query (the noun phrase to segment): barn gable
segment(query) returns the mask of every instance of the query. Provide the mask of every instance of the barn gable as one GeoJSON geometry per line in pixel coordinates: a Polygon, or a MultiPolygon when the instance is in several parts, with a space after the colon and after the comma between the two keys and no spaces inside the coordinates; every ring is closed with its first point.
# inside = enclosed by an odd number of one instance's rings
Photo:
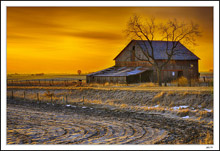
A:
{"type": "MultiPolygon", "coordinates": [[[[170,41],[166,42],[167,41],[152,41],[152,43],[154,50],[154,55],[156,60],[165,60],[168,58],[166,52],[164,48],[166,48],[168,42],[168,52],[169,52],[174,42],[170,41]]],[[[175,52],[176,50],[176,54],[173,55],[172,60],[198,60],[201,58],[199,58],[193,53],[189,50],[183,45],[180,43],[178,43],[175,52]]],[[[147,51],[151,54],[151,49],[149,44],[147,41],[139,40],[133,40],[115,57],[114,60],[116,60],[123,55],[123,56],[127,54],[124,54],[128,52],[125,51],[129,51],[129,46],[131,50],[132,48],[132,46],[137,46],[142,48],[142,50],[147,51]]],[[[129,57],[129,53],[128,56],[126,57],[129,57]]]]}

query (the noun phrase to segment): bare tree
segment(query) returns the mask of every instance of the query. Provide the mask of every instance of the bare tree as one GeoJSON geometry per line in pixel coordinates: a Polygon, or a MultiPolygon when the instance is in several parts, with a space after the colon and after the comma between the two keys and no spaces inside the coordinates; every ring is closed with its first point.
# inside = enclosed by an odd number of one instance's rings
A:
{"type": "Polygon", "coordinates": [[[79,76],[81,74],[81,70],[79,70],[77,72],[79,76]]]}
{"type": "Polygon", "coordinates": [[[144,22],[143,20],[140,16],[134,15],[134,16],[130,18],[129,22],[128,22],[126,30],[125,29],[126,34],[134,39],[143,40],[147,41],[147,42],[150,47],[147,47],[146,43],[144,42],[141,44],[145,47],[144,48],[140,47],[145,57],[145,59],[137,57],[135,54],[135,56],[138,60],[145,61],[147,61],[156,69],[157,73],[157,80],[160,86],[162,85],[161,80],[161,71],[165,65],[169,63],[171,61],[172,57],[178,53],[179,53],[177,47],[180,42],[183,44],[191,44],[195,45],[195,43],[196,37],[201,35],[198,24],[194,24],[193,22],[187,24],[187,23],[177,21],[177,19],[170,20],[165,23],[155,23],[155,18],[150,18],[150,20],[147,20],[147,18],[144,22]],[[166,47],[163,48],[166,53],[167,57],[167,58],[162,64],[158,62],[158,61],[155,57],[154,50],[155,52],[152,42],[155,40],[159,40],[166,41],[166,47]],[[172,46],[168,46],[168,42],[172,41],[172,46]],[[145,49],[146,51],[143,50],[145,49]]]}

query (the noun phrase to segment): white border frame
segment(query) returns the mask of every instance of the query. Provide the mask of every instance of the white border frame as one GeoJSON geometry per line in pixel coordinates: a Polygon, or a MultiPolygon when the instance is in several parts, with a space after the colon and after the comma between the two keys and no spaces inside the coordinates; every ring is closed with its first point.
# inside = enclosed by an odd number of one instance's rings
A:
{"type": "Polygon", "coordinates": [[[1,95],[1,146],[3,150],[52,150],[84,150],[88,149],[105,150],[142,150],[175,150],[173,149],[180,150],[206,150],[204,149],[213,150],[219,150],[219,87],[219,1],[159,1],[161,2],[155,1],[1,1],[1,32],[2,30],[1,39],[1,95]],[[94,7],[92,6],[100,7],[104,6],[111,7],[149,7],[147,6],[156,7],[188,7],[186,6],[204,7],[208,6],[214,7],[214,62],[214,145],[70,145],[10,145],[6,145],[6,90],[6,78],[7,73],[6,66],[6,20],[6,8],[9,6],[13,6],[17,7],[22,6],[45,6],[43,7],[49,6],[53,7],[54,6],[60,7],[64,6],[68,7],[75,6],[94,7]]]}

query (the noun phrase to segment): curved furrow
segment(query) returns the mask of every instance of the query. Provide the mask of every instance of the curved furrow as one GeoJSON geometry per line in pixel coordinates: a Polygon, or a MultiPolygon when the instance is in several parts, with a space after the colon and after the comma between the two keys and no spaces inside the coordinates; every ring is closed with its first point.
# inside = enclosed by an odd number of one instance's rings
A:
{"type": "Polygon", "coordinates": [[[83,130],[84,134],[76,138],[71,140],[72,141],[67,142],[67,144],[84,144],[84,142],[93,137],[99,134],[96,134],[101,132],[98,132],[96,126],[92,126],[92,128],[90,124],[79,123],[81,128],[83,128],[83,130]]]}
{"type": "Polygon", "coordinates": [[[84,128],[81,127],[77,125],[74,125],[70,127],[64,127],[64,128],[67,133],[66,133],[55,140],[54,141],[58,143],[56,144],[69,144],[69,143],[74,141],[74,140],[79,138],[85,134],[84,128]]]}
{"type": "Polygon", "coordinates": [[[111,137],[113,133],[113,129],[111,127],[104,125],[106,126],[101,126],[102,129],[103,127],[102,132],[106,132],[105,133],[101,133],[104,135],[99,135],[98,137],[90,139],[89,142],[89,144],[103,144],[103,140],[104,141],[110,137],[111,137]]]}
{"type": "Polygon", "coordinates": [[[145,136],[146,132],[144,128],[139,125],[134,125],[133,129],[135,130],[135,134],[127,140],[125,144],[136,144],[136,141],[140,139],[144,136],[145,136]]]}
{"type": "Polygon", "coordinates": [[[115,119],[113,121],[103,117],[96,118],[88,116],[77,114],[76,113],[67,115],[55,112],[48,112],[34,111],[20,108],[14,108],[10,108],[7,110],[8,114],[7,129],[7,143],[10,144],[153,144],[157,142],[166,137],[167,133],[165,130],[161,130],[154,128],[150,127],[151,123],[142,124],[138,122],[135,122],[127,120],[115,119]]]}
{"type": "Polygon", "coordinates": [[[158,138],[158,132],[162,131],[158,129],[153,129],[149,127],[146,127],[145,130],[147,133],[142,137],[135,141],[135,144],[151,144],[157,141],[158,140],[157,136],[158,138]]]}
{"type": "Polygon", "coordinates": [[[114,134],[112,139],[110,139],[106,140],[106,144],[121,144],[126,141],[129,137],[133,135],[134,131],[133,128],[132,128],[126,124],[126,127],[124,124],[121,123],[117,124],[117,125],[119,129],[115,129],[115,134],[114,134]],[[117,131],[117,130],[120,130],[118,134],[117,131]]]}
{"type": "Polygon", "coordinates": [[[116,125],[110,125],[112,126],[114,130],[114,135],[113,133],[112,138],[109,138],[105,140],[106,143],[104,144],[118,144],[118,141],[122,139],[122,138],[119,137],[125,136],[126,132],[126,130],[119,124],[116,125]]]}

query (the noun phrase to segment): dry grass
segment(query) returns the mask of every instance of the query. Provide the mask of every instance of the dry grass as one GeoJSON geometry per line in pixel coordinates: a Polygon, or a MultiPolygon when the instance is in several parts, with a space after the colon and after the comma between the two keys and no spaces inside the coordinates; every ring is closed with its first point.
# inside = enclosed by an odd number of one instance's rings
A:
{"type": "Polygon", "coordinates": [[[160,112],[164,112],[166,109],[163,107],[144,107],[143,110],[146,111],[151,111],[160,112]]]}
{"type": "Polygon", "coordinates": [[[138,85],[138,87],[152,87],[159,86],[157,84],[150,82],[148,83],[143,83],[138,85]]]}
{"type": "Polygon", "coordinates": [[[157,93],[157,95],[155,95],[152,101],[153,102],[155,102],[162,98],[164,96],[165,92],[162,91],[162,92],[157,93]]]}
{"type": "Polygon", "coordinates": [[[175,106],[175,101],[171,101],[171,104],[170,102],[169,107],[171,107],[175,106]]]}
{"type": "Polygon", "coordinates": [[[180,109],[182,110],[178,110],[177,115],[182,117],[185,116],[189,115],[190,112],[189,109],[180,109]]]}
{"type": "Polygon", "coordinates": [[[85,99],[84,102],[85,103],[100,104],[102,104],[104,103],[100,100],[89,100],[85,99]]]}
{"type": "Polygon", "coordinates": [[[178,84],[181,86],[187,86],[188,82],[187,78],[183,77],[180,77],[178,80],[178,84]]]}
{"type": "MultiPolygon", "coordinates": [[[[68,89],[61,89],[63,90],[56,89],[40,89],[32,90],[34,89],[26,90],[14,90],[14,97],[19,97],[17,98],[23,99],[23,92],[26,91],[26,99],[29,100],[36,101],[37,99],[36,94],[39,93],[40,101],[51,102],[56,102],[56,104],[75,103],[85,103],[88,105],[92,105],[98,104],[104,107],[114,108],[121,109],[127,109],[135,111],[147,111],[160,112],[165,113],[163,112],[169,113],[183,117],[189,115],[190,117],[193,116],[204,118],[212,118],[213,115],[214,114],[206,111],[200,112],[202,109],[197,107],[204,102],[207,102],[203,104],[211,104],[210,100],[212,97],[210,93],[204,92],[198,92],[184,91],[180,92],[180,91],[176,92],[175,89],[167,91],[163,91],[157,90],[156,92],[146,91],[141,90],[141,91],[130,89],[132,90],[124,90],[112,88],[107,88],[103,90],[101,89],[94,88],[78,87],[80,88],[68,89]],[[171,108],[174,106],[179,106],[182,105],[187,105],[190,107],[194,107],[197,111],[190,109],[192,108],[186,109],[181,109],[175,110],[171,108]],[[51,94],[53,94],[52,101],[51,100],[51,94]],[[66,103],[66,95],[68,100],[66,103]],[[156,108],[155,105],[160,105],[156,108]],[[105,91],[109,89],[111,91],[105,91]],[[204,100],[197,99],[199,98],[204,100]],[[189,104],[192,103],[192,105],[189,104]]],[[[8,90],[8,96],[10,97],[12,91],[8,90]]],[[[204,105],[205,108],[212,108],[212,104],[208,107],[204,105]]]]}
{"type": "Polygon", "coordinates": [[[166,96],[168,97],[171,96],[175,95],[176,92],[174,91],[168,91],[166,96]]]}
{"type": "Polygon", "coordinates": [[[207,103],[204,101],[203,103],[202,101],[201,107],[203,108],[207,107],[207,103]]]}
{"type": "Polygon", "coordinates": [[[208,132],[205,138],[201,140],[200,139],[200,144],[213,144],[213,136],[208,132]]]}
{"type": "Polygon", "coordinates": [[[115,83],[111,83],[107,82],[105,83],[88,83],[90,84],[83,83],[82,86],[84,87],[88,86],[89,87],[124,87],[129,85],[127,84],[115,83]]]}
{"type": "Polygon", "coordinates": [[[199,112],[200,117],[204,117],[202,118],[208,117],[212,117],[213,115],[213,109],[212,112],[204,111],[199,111],[199,112]]]}
{"type": "Polygon", "coordinates": [[[52,93],[49,91],[48,91],[44,93],[44,96],[49,97],[54,96],[54,93],[52,93]]]}
{"type": "Polygon", "coordinates": [[[211,121],[207,124],[212,127],[213,127],[213,121],[211,121]]]}
{"type": "Polygon", "coordinates": [[[120,108],[124,109],[122,108],[128,108],[130,107],[126,104],[121,104],[120,107],[120,108]]]}
{"type": "Polygon", "coordinates": [[[182,76],[183,77],[181,77],[176,80],[174,80],[170,83],[174,84],[177,84],[179,86],[187,86],[188,85],[188,81],[187,78],[182,76]]]}
{"type": "Polygon", "coordinates": [[[114,102],[108,102],[108,105],[113,106],[114,106],[114,102]]]}

